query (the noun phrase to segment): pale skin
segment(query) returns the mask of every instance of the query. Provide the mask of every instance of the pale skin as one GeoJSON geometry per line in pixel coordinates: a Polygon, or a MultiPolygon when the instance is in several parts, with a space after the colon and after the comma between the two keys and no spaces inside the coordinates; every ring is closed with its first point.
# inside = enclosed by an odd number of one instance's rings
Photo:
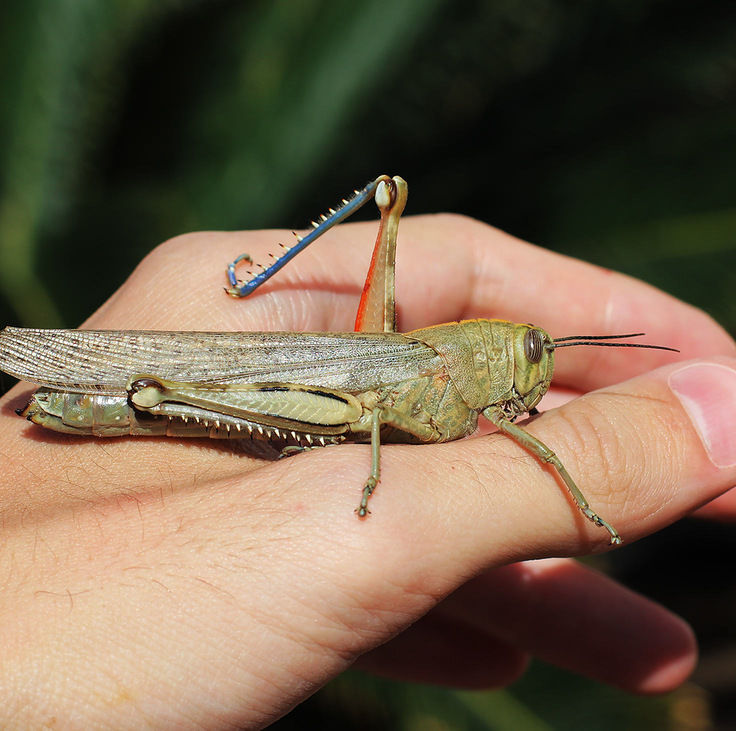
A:
{"type": "MultiPolygon", "coordinates": [[[[277,718],[351,664],[397,678],[474,688],[508,685],[522,672],[529,654],[636,693],[662,693],[684,682],[696,659],[695,642],[687,625],[658,605],[565,558],[523,564],[528,559],[577,555],[606,549],[609,537],[578,513],[553,473],[500,433],[435,446],[386,445],[381,450],[382,474],[367,520],[356,519],[354,508],[370,464],[369,445],[342,445],[265,463],[202,440],[72,438],[56,435],[22,421],[13,412],[31,389],[22,383],[5,398],[0,413],[1,494],[0,726],[36,727],[54,720],[62,726],[259,727],[277,718]]],[[[637,281],[531,247],[480,223],[450,215],[402,220],[396,285],[400,330],[471,317],[499,317],[538,324],[554,335],[646,331],[647,341],[681,348],[681,356],[654,351],[570,348],[556,354],[556,377],[561,385],[541,409],[587,394],[537,418],[528,430],[555,450],[595,508],[631,542],[686,515],[736,485],[736,467],[715,467],[666,380],[685,358],[736,366],[736,346],[705,314],[637,281]]],[[[233,301],[220,291],[223,264],[243,250],[262,262],[286,232],[193,233],[166,243],[149,256],[85,326],[106,328],[229,330],[351,330],[375,231],[371,224],[347,224],[330,233],[248,300],[233,301]]],[[[733,516],[731,497],[711,504],[710,514],[733,516]]]]}

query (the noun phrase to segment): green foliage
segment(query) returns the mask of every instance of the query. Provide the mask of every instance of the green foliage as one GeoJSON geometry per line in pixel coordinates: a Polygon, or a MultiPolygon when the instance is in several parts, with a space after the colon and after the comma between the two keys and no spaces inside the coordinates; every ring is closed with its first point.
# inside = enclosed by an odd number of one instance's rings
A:
{"type": "Polygon", "coordinates": [[[508,690],[484,691],[460,691],[420,685],[401,684],[354,672],[344,674],[331,683],[318,695],[271,727],[276,731],[309,728],[377,731],[384,729],[403,731],[550,731],[556,729],[584,729],[588,731],[646,731],[676,727],[675,716],[683,700],[691,701],[689,688],[657,700],[640,698],[583,679],[536,662],[524,678],[508,690]]]}
{"type": "Polygon", "coordinates": [[[709,0],[697,7],[672,0],[609,0],[600,3],[445,0],[288,1],[153,0],[16,0],[5,4],[0,31],[0,284],[4,319],[32,325],[75,324],[114,289],[148,250],[167,237],[193,229],[277,226],[303,227],[311,216],[381,170],[399,172],[410,181],[410,212],[453,210],[467,213],[549,246],[640,275],[704,307],[734,330],[734,245],[730,215],[734,159],[734,10],[728,3],[709,0]]]}

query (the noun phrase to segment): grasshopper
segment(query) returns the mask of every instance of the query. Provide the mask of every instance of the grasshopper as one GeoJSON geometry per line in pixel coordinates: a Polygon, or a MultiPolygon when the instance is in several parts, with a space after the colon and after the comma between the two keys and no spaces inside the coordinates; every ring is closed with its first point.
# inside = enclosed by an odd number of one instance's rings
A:
{"type": "Polygon", "coordinates": [[[555,349],[574,345],[669,348],[611,341],[641,335],[552,337],[539,327],[500,320],[479,319],[437,325],[401,334],[395,331],[394,265],[398,226],[408,195],[404,179],[382,175],[313,223],[313,230],[266,267],[243,283],[237,279],[236,266],[253,260],[245,253],[227,267],[228,295],[247,296],[319,236],[373,198],[381,213],[379,229],[353,332],[329,333],[260,332],[187,332],[48,330],[7,327],[0,334],[0,370],[40,386],[20,414],[34,423],[67,434],[108,437],[122,435],[157,435],[271,440],[284,455],[312,447],[348,442],[371,442],[371,469],[356,512],[360,518],[368,515],[368,502],[380,478],[379,450],[382,442],[427,443],[459,439],[475,432],[480,414],[542,461],[553,465],[585,517],[608,532],[612,544],[622,543],[618,532],[594,511],[554,451],[513,422],[519,415],[536,413],[536,406],[551,385],[555,349]]]}

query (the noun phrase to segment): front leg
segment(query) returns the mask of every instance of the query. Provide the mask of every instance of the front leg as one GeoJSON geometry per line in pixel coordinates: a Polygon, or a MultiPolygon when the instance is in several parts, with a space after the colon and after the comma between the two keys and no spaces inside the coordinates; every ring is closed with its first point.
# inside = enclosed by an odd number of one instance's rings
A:
{"type": "Polygon", "coordinates": [[[483,411],[484,416],[503,432],[509,436],[539,459],[552,465],[561,477],[581,511],[590,521],[608,531],[612,545],[619,545],[623,542],[617,531],[591,509],[588,502],[569,474],[557,455],[542,442],[509,420],[502,410],[496,407],[489,407],[483,411]]]}

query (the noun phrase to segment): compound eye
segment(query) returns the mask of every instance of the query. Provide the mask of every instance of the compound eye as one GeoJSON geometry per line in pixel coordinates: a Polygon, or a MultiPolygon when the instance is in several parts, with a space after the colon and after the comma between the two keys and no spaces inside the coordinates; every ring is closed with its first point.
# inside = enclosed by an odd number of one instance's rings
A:
{"type": "Polygon", "coordinates": [[[538,330],[534,329],[530,329],[525,333],[523,342],[525,357],[532,363],[539,363],[543,355],[545,342],[543,334],[538,330]]]}

